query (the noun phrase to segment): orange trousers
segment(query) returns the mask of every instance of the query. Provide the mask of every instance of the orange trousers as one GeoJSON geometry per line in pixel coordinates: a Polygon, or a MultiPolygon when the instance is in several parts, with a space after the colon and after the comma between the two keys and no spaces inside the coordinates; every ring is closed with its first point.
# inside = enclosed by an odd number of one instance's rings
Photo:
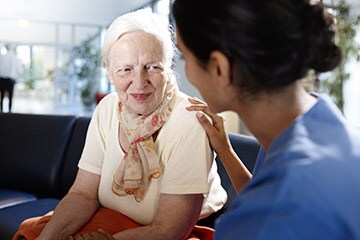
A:
{"type": "MultiPolygon", "coordinates": [[[[77,233],[82,234],[97,231],[98,229],[102,229],[112,234],[123,231],[125,230],[142,226],[142,225],[136,222],[124,215],[115,211],[106,208],[100,207],[88,223],[85,224],[77,233]]],[[[28,240],[33,240],[38,237],[41,232],[52,216],[52,212],[51,212],[41,217],[37,217],[28,219],[23,222],[20,226],[17,233],[14,235],[13,240],[17,240],[20,236],[24,237],[28,240]]],[[[191,234],[187,239],[190,240],[213,240],[214,230],[210,228],[201,226],[195,226],[191,234]]]]}

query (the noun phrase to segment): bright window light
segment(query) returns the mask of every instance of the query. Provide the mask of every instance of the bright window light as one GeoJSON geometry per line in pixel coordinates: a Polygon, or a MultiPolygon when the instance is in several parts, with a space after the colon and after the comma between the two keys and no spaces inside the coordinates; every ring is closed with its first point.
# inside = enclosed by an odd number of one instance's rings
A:
{"type": "Polygon", "coordinates": [[[17,25],[20,27],[23,27],[24,28],[29,26],[30,24],[28,20],[24,19],[21,19],[17,21],[17,25]]]}
{"type": "Polygon", "coordinates": [[[167,15],[165,16],[169,15],[170,11],[169,6],[169,0],[159,0],[156,7],[157,11],[160,15],[167,15]]]}

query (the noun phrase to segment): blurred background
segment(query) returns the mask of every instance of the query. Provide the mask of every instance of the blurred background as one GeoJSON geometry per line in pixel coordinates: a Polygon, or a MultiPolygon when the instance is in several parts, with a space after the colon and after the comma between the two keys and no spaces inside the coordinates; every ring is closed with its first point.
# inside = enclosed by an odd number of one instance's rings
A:
{"type": "MultiPolygon", "coordinates": [[[[94,106],[96,93],[105,93],[111,90],[100,64],[101,60],[100,52],[102,44],[103,35],[108,25],[118,16],[124,13],[141,8],[146,8],[150,11],[157,12],[164,16],[164,21],[168,21],[169,13],[169,1],[129,0],[94,0],[90,1],[82,0],[14,0],[10,1],[0,0],[0,48],[2,55],[7,52],[6,45],[16,46],[17,54],[24,64],[24,70],[17,82],[13,99],[13,112],[80,114],[90,114],[94,106]]],[[[8,104],[4,103],[4,113],[8,104]]]]}
{"type": "MultiPolygon", "coordinates": [[[[170,10],[171,0],[91,0],[14,0],[10,1],[0,0],[0,54],[6,54],[6,45],[16,46],[17,54],[24,66],[23,71],[15,86],[12,112],[47,114],[64,114],[91,115],[96,103],[104,94],[113,91],[107,80],[103,70],[100,66],[101,59],[100,52],[104,32],[110,23],[118,16],[126,12],[142,8],[161,14],[166,22],[172,20],[170,10]]],[[[334,99],[343,111],[347,119],[356,126],[360,127],[360,46],[360,28],[359,24],[360,6],[360,0],[324,0],[323,2],[337,19],[337,30],[343,34],[337,40],[342,46],[346,54],[344,65],[338,70],[323,76],[317,76],[315,72],[308,80],[309,89],[329,93],[334,99]]],[[[192,96],[200,97],[198,92],[186,80],[182,59],[176,59],[176,69],[178,73],[180,89],[192,96]]],[[[237,132],[246,131],[239,120],[231,113],[223,113],[228,115],[231,131],[237,132]]],[[[5,98],[4,107],[4,113],[7,105],[5,98]]]]}

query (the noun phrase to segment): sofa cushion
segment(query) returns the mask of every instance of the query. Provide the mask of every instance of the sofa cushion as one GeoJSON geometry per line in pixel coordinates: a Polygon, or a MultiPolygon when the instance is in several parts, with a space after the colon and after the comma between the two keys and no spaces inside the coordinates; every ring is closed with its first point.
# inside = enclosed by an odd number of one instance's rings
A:
{"type": "Polygon", "coordinates": [[[27,202],[31,201],[36,200],[36,197],[33,195],[28,193],[10,190],[0,189],[0,209],[27,202]]]}
{"type": "Polygon", "coordinates": [[[0,239],[4,240],[7,239],[11,239],[16,232],[20,224],[26,219],[33,217],[41,216],[47,213],[55,208],[59,201],[60,200],[48,198],[46,199],[42,199],[28,202],[1,209],[0,210],[0,239]]]}
{"type": "Polygon", "coordinates": [[[64,157],[65,150],[68,144],[70,136],[76,120],[75,116],[38,115],[26,114],[9,114],[1,113],[0,118],[0,189],[9,189],[27,192],[41,196],[50,196],[55,195],[57,181],[59,181],[60,167],[64,157]]]}

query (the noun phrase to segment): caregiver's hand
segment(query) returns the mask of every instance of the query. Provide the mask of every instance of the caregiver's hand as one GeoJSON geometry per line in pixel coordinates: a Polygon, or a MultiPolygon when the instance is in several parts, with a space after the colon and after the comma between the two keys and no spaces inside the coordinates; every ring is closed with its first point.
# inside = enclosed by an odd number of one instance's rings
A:
{"type": "Polygon", "coordinates": [[[192,104],[186,108],[189,111],[197,111],[196,115],[200,123],[204,128],[208,136],[211,146],[216,153],[220,156],[224,151],[228,151],[231,147],[229,142],[227,133],[225,131],[224,124],[225,118],[218,114],[212,112],[209,108],[206,103],[196,98],[188,98],[189,102],[192,104]]]}

